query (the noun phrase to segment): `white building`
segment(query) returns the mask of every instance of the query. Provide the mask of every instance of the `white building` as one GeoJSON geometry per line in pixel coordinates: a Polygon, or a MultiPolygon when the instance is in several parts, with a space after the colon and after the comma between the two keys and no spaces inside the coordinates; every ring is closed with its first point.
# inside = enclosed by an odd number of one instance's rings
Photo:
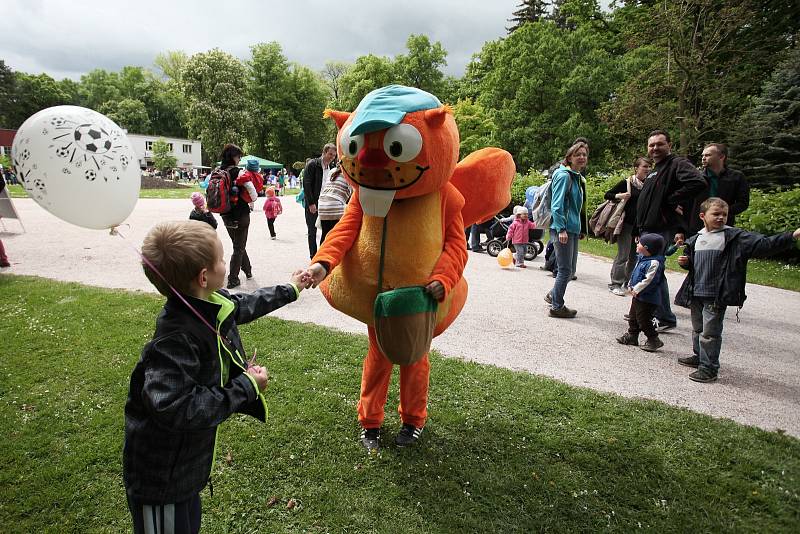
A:
{"type": "Polygon", "coordinates": [[[152,135],[130,134],[126,134],[130,140],[139,163],[140,168],[144,169],[153,166],[153,156],[152,147],[153,143],[159,139],[164,139],[168,144],[170,148],[172,156],[176,158],[176,167],[190,172],[195,169],[202,169],[201,150],[201,141],[152,135]]]}

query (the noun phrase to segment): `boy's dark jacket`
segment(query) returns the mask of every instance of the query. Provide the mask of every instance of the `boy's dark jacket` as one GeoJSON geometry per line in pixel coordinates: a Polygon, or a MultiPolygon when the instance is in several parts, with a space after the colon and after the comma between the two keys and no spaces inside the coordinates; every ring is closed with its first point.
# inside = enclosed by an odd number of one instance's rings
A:
{"type": "MultiPolygon", "coordinates": [[[[789,248],[795,243],[791,232],[787,232],[768,237],[733,227],[727,227],[723,230],[725,237],[725,247],[722,253],[721,263],[724,273],[720,280],[720,287],[716,289],[715,306],[734,306],[741,307],[746,299],[745,289],[747,261],[752,257],[765,257],[789,248]]],[[[688,268],[689,272],[675,298],[674,304],[685,307],[689,307],[693,296],[694,278],[694,245],[700,234],[696,234],[686,241],[685,255],[689,256],[690,262],[688,268]]]]}
{"type": "MultiPolygon", "coordinates": [[[[196,494],[206,485],[211,471],[217,426],[235,412],[244,413],[265,421],[265,407],[252,381],[244,373],[247,363],[237,325],[252,321],[296,299],[298,294],[291,284],[259,289],[251,294],[230,294],[221,289],[218,293],[234,303],[234,308],[220,326],[219,331],[230,343],[229,347],[234,354],[225,386],[221,386],[221,367],[216,335],[174,295],[168,298],[156,322],[156,328],[152,341],[146,344],[131,376],[129,394],[125,408],[125,441],[123,455],[123,471],[125,487],[129,496],[143,503],[171,503],[184,501],[196,494]]],[[[221,305],[187,296],[187,300],[211,325],[215,325],[221,305]]]]}
{"type": "Polygon", "coordinates": [[[639,255],[636,266],[632,272],[629,287],[632,288],[637,284],[644,280],[651,261],[658,261],[658,269],[652,282],[641,292],[637,294],[636,299],[648,303],[659,305],[661,301],[660,287],[664,280],[665,258],[663,255],[648,256],[639,255]]]}

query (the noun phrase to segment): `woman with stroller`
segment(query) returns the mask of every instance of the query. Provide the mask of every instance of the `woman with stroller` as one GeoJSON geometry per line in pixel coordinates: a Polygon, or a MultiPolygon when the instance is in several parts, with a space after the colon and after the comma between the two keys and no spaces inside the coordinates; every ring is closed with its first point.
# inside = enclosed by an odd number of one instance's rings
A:
{"type": "Polygon", "coordinates": [[[552,179],[551,203],[552,221],[550,227],[550,241],[554,243],[554,250],[558,272],[553,288],[545,295],[545,301],[550,305],[549,316],[559,318],[574,318],[578,312],[567,307],[563,301],[567,285],[576,269],[578,249],[578,240],[585,237],[588,226],[585,209],[586,185],[581,173],[588,163],[588,145],[584,142],[580,141],[573,144],[567,151],[560,167],[555,172],[552,179]]]}
{"type": "Polygon", "coordinates": [[[521,268],[526,268],[525,261],[525,255],[529,238],[529,231],[535,229],[536,225],[528,219],[528,209],[524,206],[517,205],[513,209],[514,220],[508,229],[506,236],[506,240],[511,242],[515,249],[515,257],[516,259],[515,266],[521,268]]]}
{"type": "Polygon", "coordinates": [[[651,166],[650,160],[644,157],[637,157],[634,166],[634,174],[628,178],[621,181],[605,193],[604,199],[620,202],[625,201],[623,224],[622,231],[617,237],[617,253],[611,268],[609,290],[613,294],[619,296],[626,296],[625,289],[637,260],[636,247],[634,236],[636,221],[637,200],[645,179],[650,172],[651,166]]]}

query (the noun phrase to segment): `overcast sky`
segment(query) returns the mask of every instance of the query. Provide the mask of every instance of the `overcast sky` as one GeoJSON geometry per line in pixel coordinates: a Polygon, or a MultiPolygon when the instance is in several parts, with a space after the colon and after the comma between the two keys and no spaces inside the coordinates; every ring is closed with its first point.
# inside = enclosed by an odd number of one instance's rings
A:
{"type": "Polygon", "coordinates": [[[86,1],[82,0],[2,0],[0,15],[0,56],[12,69],[32,73],[45,72],[57,79],[68,77],[75,79],[96,67],[115,71],[128,64],[153,68],[154,57],[165,50],[182,50],[190,54],[217,47],[242,59],[249,59],[249,46],[261,42],[278,41],[289,59],[319,71],[327,60],[354,61],[358,56],[369,54],[392,56],[405,51],[405,42],[410,34],[426,34],[432,42],[440,41],[448,53],[446,73],[461,76],[468,61],[486,42],[505,35],[507,22],[520,0],[348,0],[328,1],[314,0],[274,1],[236,0],[135,0],[86,1]]]}

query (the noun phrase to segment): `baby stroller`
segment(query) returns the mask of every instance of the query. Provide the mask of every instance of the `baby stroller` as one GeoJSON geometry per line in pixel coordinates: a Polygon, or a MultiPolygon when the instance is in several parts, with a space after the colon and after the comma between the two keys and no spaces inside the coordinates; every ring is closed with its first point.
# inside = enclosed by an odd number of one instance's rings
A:
{"type": "MultiPolygon", "coordinates": [[[[505,239],[509,227],[514,217],[501,218],[498,214],[494,218],[494,222],[490,228],[490,235],[493,237],[484,244],[487,253],[493,257],[497,257],[504,248],[509,248],[514,252],[515,246],[505,239]]],[[[544,245],[541,240],[543,235],[543,230],[537,228],[529,231],[529,239],[526,245],[525,261],[531,261],[537,257],[544,249],[544,245]]]]}

